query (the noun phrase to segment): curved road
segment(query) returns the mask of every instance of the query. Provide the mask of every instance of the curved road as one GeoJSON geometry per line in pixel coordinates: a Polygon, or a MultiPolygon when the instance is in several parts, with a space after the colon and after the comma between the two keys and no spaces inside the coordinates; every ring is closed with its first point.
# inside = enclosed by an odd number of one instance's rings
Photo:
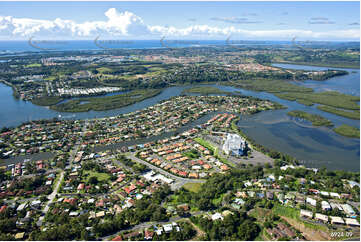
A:
{"type": "Polygon", "coordinates": [[[138,158],[132,153],[132,154],[126,156],[129,158],[139,163],[143,164],[156,171],[175,180],[175,182],[171,184],[171,188],[172,190],[176,190],[183,186],[184,184],[189,183],[203,183],[207,182],[205,180],[197,179],[184,178],[176,176],[164,170],[149,163],[138,158]]]}

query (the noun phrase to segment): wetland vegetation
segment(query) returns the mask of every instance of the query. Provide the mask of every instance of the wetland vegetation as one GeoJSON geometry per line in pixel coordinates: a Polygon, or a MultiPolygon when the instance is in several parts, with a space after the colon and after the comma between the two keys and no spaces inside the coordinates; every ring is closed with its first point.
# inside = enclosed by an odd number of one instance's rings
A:
{"type": "Polygon", "coordinates": [[[344,136],[354,138],[360,138],[360,130],[357,128],[344,124],[337,127],[333,129],[336,133],[337,133],[344,136]]]}
{"type": "Polygon", "coordinates": [[[360,118],[360,111],[358,110],[348,111],[331,107],[330,106],[320,105],[316,107],[318,108],[318,109],[323,111],[335,114],[341,116],[351,119],[354,119],[359,120],[360,118]]]}
{"type": "Polygon", "coordinates": [[[286,113],[290,116],[305,119],[311,122],[313,126],[325,126],[329,127],[333,126],[332,122],[329,120],[319,115],[307,113],[307,112],[296,110],[286,113]]]}
{"type": "Polygon", "coordinates": [[[98,111],[105,110],[109,110],[119,108],[142,101],[143,100],[157,95],[162,91],[159,89],[149,89],[145,90],[138,90],[132,91],[128,93],[110,96],[101,97],[95,98],[80,98],[75,100],[71,100],[57,105],[50,106],[50,108],[58,111],[67,112],[86,112],[91,110],[98,111]]]}

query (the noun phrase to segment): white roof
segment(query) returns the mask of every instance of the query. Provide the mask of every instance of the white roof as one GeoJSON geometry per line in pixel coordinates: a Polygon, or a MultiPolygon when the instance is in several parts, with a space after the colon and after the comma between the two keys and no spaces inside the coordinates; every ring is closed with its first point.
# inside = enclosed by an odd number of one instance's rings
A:
{"type": "Polygon", "coordinates": [[[20,204],[17,209],[17,211],[20,211],[24,209],[26,205],[26,203],[22,203],[24,204],[20,204]]]}
{"type": "Polygon", "coordinates": [[[286,165],[279,168],[282,170],[287,170],[289,168],[293,169],[296,168],[292,165],[286,165]]]}
{"type": "Polygon", "coordinates": [[[211,218],[212,220],[216,220],[219,219],[223,220],[223,217],[220,213],[216,213],[212,215],[211,218]]]}
{"type": "Polygon", "coordinates": [[[172,231],[173,228],[172,224],[167,224],[162,226],[164,227],[163,228],[165,232],[169,232],[172,231]]]}
{"type": "Polygon", "coordinates": [[[315,215],[315,219],[319,219],[324,221],[328,221],[328,216],[323,214],[317,213],[315,215]]]}
{"type": "Polygon", "coordinates": [[[317,201],[316,203],[316,200],[308,197],[306,198],[306,202],[310,203],[312,205],[316,205],[317,201]]]}
{"type": "Polygon", "coordinates": [[[192,169],[196,170],[201,169],[201,166],[197,165],[193,165],[195,166],[192,166],[192,169]]]}
{"type": "Polygon", "coordinates": [[[330,216],[331,220],[331,223],[339,223],[344,224],[344,220],[340,217],[330,216]]]}
{"type": "Polygon", "coordinates": [[[173,182],[173,179],[168,178],[161,174],[156,174],[158,175],[154,176],[155,180],[160,180],[164,182],[169,184],[173,182]]]}
{"type": "Polygon", "coordinates": [[[350,214],[354,214],[355,212],[352,207],[348,204],[342,204],[341,206],[346,213],[350,214]]]}
{"type": "Polygon", "coordinates": [[[345,218],[345,221],[347,225],[353,225],[360,226],[359,222],[355,219],[351,218],[345,218]]]}
{"type": "Polygon", "coordinates": [[[322,208],[325,209],[331,209],[331,208],[330,204],[326,201],[322,201],[321,204],[322,208]]]}
{"type": "Polygon", "coordinates": [[[320,194],[324,196],[329,196],[330,195],[329,192],[324,191],[320,191],[320,194]]]}
{"type": "Polygon", "coordinates": [[[79,213],[75,211],[71,211],[73,212],[70,212],[69,216],[77,216],[79,213]]]}
{"type": "Polygon", "coordinates": [[[301,209],[300,211],[300,215],[303,216],[311,217],[312,219],[313,215],[312,211],[305,210],[301,209]]]}
{"type": "Polygon", "coordinates": [[[340,197],[340,195],[338,193],[330,192],[330,196],[335,197],[340,197]]]}
{"type": "Polygon", "coordinates": [[[33,201],[32,201],[31,205],[37,205],[41,204],[41,201],[39,200],[35,200],[33,201]]]}
{"type": "Polygon", "coordinates": [[[251,186],[252,186],[252,183],[249,181],[245,182],[244,184],[246,187],[251,186]]]}

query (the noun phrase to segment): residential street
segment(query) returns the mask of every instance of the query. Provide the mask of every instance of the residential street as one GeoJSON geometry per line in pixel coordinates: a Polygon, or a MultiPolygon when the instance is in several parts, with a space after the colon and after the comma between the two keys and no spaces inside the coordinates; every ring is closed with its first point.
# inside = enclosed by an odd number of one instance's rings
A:
{"type": "MultiPolygon", "coordinates": [[[[168,221],[160,222],[147,222],[141,223],[127,229],[120,230],[115,233],[112,234],[107,236],[101,237],[99,239],[104,241],[105,240],[109,240],[109,239],[117,234],[127,231],[131,231],[148,228],[151,226],[159,224],[161,225],[168,224],[185,218],[183,217],[175,216],[177,217],[171,217],[168,221]]],[[[195,212],[190,212],[191,216],[196,216],[207,213],[206,211],[199,211],[195,212]]]]}
{"type": "Polygon", "coordinates": [[[155,166],[136,157],[135,157],[134,153],[130,153],[132,154],[127,155],[127,157],[139,163],[143,164],[156,171],[160,173],[173,179],[174,179],[174,183],[171,184],[171,189],[174,190],[175,190],[183,186],[184,184],[189,183],[204,183],[205,181],[206,180],[196,179],[192,179],[179,177],[172,174],[160,168],[155,166]]]}

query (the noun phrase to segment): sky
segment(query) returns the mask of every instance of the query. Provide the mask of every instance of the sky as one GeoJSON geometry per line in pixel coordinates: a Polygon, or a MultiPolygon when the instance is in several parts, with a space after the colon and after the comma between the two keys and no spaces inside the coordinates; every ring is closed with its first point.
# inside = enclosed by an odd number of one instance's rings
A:
{"type": "Polygon", "coordinates": [[[299,40],[360,41],[360,2],[354,2],[0,2],[0,40],[26,40],[30,38],[55,40],[91,40],[100,35],[102,39],[129,40],[159,39],[163,37],[170,39],[203,40],[222,40],[229,38],[236,40],[291,40],[295,37],[299,40]]]}

